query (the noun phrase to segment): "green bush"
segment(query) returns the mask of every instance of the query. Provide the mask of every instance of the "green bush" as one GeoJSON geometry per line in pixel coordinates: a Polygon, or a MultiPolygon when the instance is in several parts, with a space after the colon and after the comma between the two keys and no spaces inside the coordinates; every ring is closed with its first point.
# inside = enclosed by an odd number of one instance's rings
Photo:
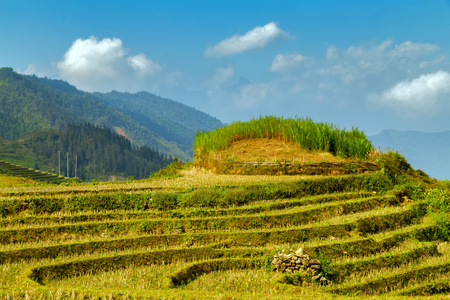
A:
{"type": "Polygon", "coordinates": [[[182,170],[187,169],[190,165],[191,167],[191,163],[188,163],[184,164],[178,161],[178,160],[175,156],[174,162],[173,162],[162,169],[158,171],[151,174],[149,178],[152,179],[159,180],[157,179],[172,178],[180,177],[182,176],[180,172],[182,170]]]}
{"type": "Polygon", "coordinates": [[[174,209],[178,207],[178,195],[175,193],[155,192],[152,195],[152,204],[153,208],[160,210],[170,210],[174,209]]]}
{"type": "Polygon", "coordinates": [[[297,286],[302,286],[303,282],[304,279],[307,279],[305,274],[305,278],[304,278],[303,278],[301,273],[296,273],[292,274],[284,274],[277,277],[275,281],[282,284],[287,284],[297,286]]]}
{"type": "Polygon", "coordinates": [[[437,234],[439,238],[450,242],[450,189],[440,188],[438,189],[432,189],[428,190],[425,197],[425,201],[428,205],[428,212],[435,222],[437,229],[437,234]]]}
{"type": "Polygon", "coordinates": [[[405,197],[408,198],[412,200],[419,201],[423,200],[425,196],[425,189],[422,183],[418,182],[411,181],[406,183],[405,183],[394,186],[394,187],[389,193],[394,195],[402,201],[406,200],[405,197]]]}
{"type": "Polygon", "coordinates": [[[389,151],[381,155],[381,157],[377,159],[377,163],[378,162],[382,168],[382,172],[387,176],[395,183],[399,183],[403,181],[405,175],[412,169],[410,165],[405,158],[405,157],[396,151],[389,151]]]}
{"type": "Polygon", "coordinates": [[[333,267],[332,264],[332,260],[330,256],[325,254],[321,249],[318,249],[318,255],[314,258],[318,259],[321,263],[321,271],[323,275],[324,276],[328,279],[330,280],[336,276],[336,272],[333,267]]]}

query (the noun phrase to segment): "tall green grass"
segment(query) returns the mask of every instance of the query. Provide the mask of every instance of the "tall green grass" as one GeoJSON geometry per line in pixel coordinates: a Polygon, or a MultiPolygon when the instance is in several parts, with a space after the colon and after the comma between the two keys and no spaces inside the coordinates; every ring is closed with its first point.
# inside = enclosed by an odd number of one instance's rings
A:
{"type": "Polygon", "coordinates": [[[228,148],[232,142],[244,139],[253,138],[271,138],[298,143],[302,147],[311,150],[320,150],[327,151],[335,155],[352,158],[363,159],[367,158],[369,151],[374,149],[371,143],[363,132],[354,127],[350,130],[340,129],[335,125],[327,123],[315,123],[309,118],[284,119],[283,117],[267,116],[249,120],[248,122],[242,122],[238,121],[224,127],[208,132],[197,132],[194,142],[194,150],[196,157],[201,157],[202,155],[211,151],[219,151],[228,148]]]}

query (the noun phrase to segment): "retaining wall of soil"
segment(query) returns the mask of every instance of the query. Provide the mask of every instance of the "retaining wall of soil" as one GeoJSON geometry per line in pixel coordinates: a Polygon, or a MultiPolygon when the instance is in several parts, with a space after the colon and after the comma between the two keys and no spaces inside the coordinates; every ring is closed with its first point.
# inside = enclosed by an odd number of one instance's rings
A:
{"type": "Polygon", "coordinates": [[[340,162],[299,163],[279,162],[222,162],[213,160],[208,162],[202,161],[195,161],[194,165],[209,169],[216,173],[221,174],[262,175],[324,175],[326,176],[333,175],[360,174],[379,170],[379,166],[369,162],[352,161],[340,162]]]}

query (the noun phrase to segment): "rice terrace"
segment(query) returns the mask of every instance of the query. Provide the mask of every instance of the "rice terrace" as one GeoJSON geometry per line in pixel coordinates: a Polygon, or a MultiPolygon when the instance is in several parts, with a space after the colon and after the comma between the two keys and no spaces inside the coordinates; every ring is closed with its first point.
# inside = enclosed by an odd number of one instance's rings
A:
{"type": "Polygon", "coordinates": [[[420,170],[414,170],[400,153],[376,149],[362,132],[355,128],[347,130],[325,123],[316,123],[306,118],[286,119],[278,117],[263,117],[247,122],[236,122],[213,131],[197,133],[194,143],[194,161],[190,163],[175,162],[144,180],[82,183],[68,180],[46,181],[13,175],[9,167],[20,173],[20,167],[0,163],[0,294],[3,299],[318,299],[437,299],[448,298],[450,293],[450,225],[449,182],[434,180],[420,170]]]}

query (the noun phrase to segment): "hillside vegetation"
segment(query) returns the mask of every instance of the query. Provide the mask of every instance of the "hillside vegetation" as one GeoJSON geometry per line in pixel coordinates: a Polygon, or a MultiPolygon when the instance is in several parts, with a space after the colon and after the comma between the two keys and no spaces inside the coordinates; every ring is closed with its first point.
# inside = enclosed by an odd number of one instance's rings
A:
{"type": "Polygon", "coordinates": [[[245,122],[236,122],[209,132],[198,132],[194,144],[194,164],[209,169],[227,174],[332,174],[345,174],[359,172],[372,171],[376,170],[376,165],[368,161],[369,155],[375,153],[374,148],[363,132],[354,127],[350,130],[340,129],[336,125],[325,123],[316,123],[308,118],[285,119],[281,117],[265,116],[245,122]]]}
{"type": "Polygon", "coordinates": [[[172,162],[174,158],[162,154],[146,146],[142,146],[134,148],[129,140],[107,128],[88,124],[82,125],[68,125],[67,129],[62,131],[54,130],[41,131],[37,134],[32,134],[19,139],[19,142],[36,155],[44,158],[52,163],[52,173],[58,173],[59,160],[58,155],[61,150],[61,174],[67,174],[67,162],[70,176],[74,178],[76,166],[77,177],[83,180],[89,180],[96,179],[107,180],[109,176],[126,178],[131,177],[138,179],[148,178],[151,173],[159,170],[172,162]]]}
{"type": "Polygon", "coordinates": [[[25,182],[12,187],[10,183],[0,184],[0,295],[7,299],[37,298],[62,299],[184,299],[295,299],[299,298],[334,299],[400,299],[404,297],[439,299],[449,296],[450,252],[450,227],[449,204],[450,192],[446,186],[413,169],[401,155],[395,152],[379,153],[373,160],[378,166],[377,171],[331,176],[284,175],[278,176],[256,175],[251,176],[215,174],[211,171],[175,162],[147,180],[109,183],[62,185],[35,185],[25,182]],[[299,248],[310,257],[314,267],[294,269],[289,261],[276,272],[273,258],[293,253],[299,248]]]}
{"type": "Polygon", "coordinates": [[[210,130],[223,125],[220,121],[194,109],[171,100],[158,97],[147,93],[131,94],[126,93],[94,94],[83,92],[63,81],[18,74],[10,68],[0,68],[0,136],[9,140],[14,140],[28,134],[45,129],[65,129],[68,124],[78,124],[91,123],[95,125],[102,126],[124,133],[134,146],[147,146],[167,155],[176,156],[185,161],[192,160],[191,142],[196,130],[210,130]],[[121,99],[130,103],[128,107],[117,105],[112,101],[106,101],[112,97],[116,99],[121,99]]]}
{"type": "Polygon", "coordinates": [[[83,125],[68,125],[66,130],[46,129],[26,135],[12,142],[5,140],[0,140],[0,160],[35,169],[63,175],[69,177],[77,177],[84,181],[96,179],[105,181],[111,178],[127,178],[132,177],[136,179],[148,178],[151,173],[159,170],[173,161],[172,157],[164,155],[146,146],[133,148],[129,140],[107,128],[93,125],[88,123],[83,125]]]}
{"type": "Polygon", "coordinates": [[[311,119],[307,118],[286,119],[279,117],[268,116],[257,119],[253,119],[248,122],[235,122],[227,126],[208,132],[198,132],[195,138],[194,149],[197,158],[209,152],[222,150],[228,148],[232,143],[243,139],[262,138],[276,139],[293,142],[308,150],[323,150],[342,157],[348,157],[362,159],[367,158],[369,151],[373,150],[373,146],[364,133],[355,128],[351,130],[342,130],[331,124],[325,123],[315,123],[311,119]]]}
{"type": "Polygon", "coordinates": [[[198,130],[210,130],[224,126],[220,121],[205,114],[195,109],[174,101],[157,96],[146,92],[133,93],[121,93],[114,91],[109,93],[94,93],[93,95],[103,102],[113,107],[123,113],[130,116],[133,120],[137,121],[143,126],[157,133],[166,140],[176,142],[179,148],[191,157],[193,157],[192,146],[195,135],[198,130]]]}

